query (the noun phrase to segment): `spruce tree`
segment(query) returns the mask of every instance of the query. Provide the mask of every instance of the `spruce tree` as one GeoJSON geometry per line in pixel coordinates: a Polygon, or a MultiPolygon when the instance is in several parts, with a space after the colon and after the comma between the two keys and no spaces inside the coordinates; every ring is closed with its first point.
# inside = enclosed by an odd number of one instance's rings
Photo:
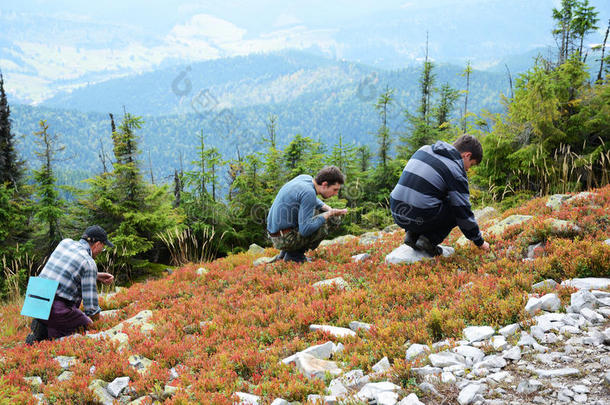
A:
{"type": "Polygon", "coordinates": [[[53,171],[53,163],[56,158],[56,154],[65,148],[57,146],[57,136],[53,135],[48,132],[49,127],[44,120],[39,122],[40,130],[34,134],[38,138],[37,143],[39,150],[35,152],[41,162],[41,166],[37,169],[33,170],[33,175],[35,182],[34,190],[37,201],[34,207],[35,217],[47,229],[44,233],[44,239],[47,246],[47,254],[51,252],[56,245],[62,238],[60,227],[60,220],[64,215],[64,209],[65,204],[60,198],[56,183],[56,177],[53,171]]]}
{"type": "Polygon", "coordinates": [[[22,173],[21,169],[22,163],[18,161],[17,155],[15,147],[14,135],[11,131],[10,109],[4,87],[3,75],[0,72],[0,184],[8,184],[11,188],[16,189],[20,183],[22,178],[22,173]]]}

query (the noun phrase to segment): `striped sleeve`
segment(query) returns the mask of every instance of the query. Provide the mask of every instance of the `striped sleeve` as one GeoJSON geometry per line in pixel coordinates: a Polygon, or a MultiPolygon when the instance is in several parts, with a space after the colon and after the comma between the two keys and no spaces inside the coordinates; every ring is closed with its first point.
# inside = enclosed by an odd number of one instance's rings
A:
{"type": "Polygon", "coordinates": [[[449,185],[448,195],[452,210],[456,219],[456,222],[465,237],[472,241],[477,246],[481,246],[484,242],[483,238],[471,208],[468,182],[465,176],[460,175],[453,178],[453,180],[449,185]]]}

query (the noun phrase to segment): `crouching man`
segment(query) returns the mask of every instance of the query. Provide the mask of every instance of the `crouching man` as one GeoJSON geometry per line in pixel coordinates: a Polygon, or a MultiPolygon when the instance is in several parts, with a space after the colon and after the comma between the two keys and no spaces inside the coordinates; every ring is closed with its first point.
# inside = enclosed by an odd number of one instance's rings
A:
{"type": "Polygon", "coordinates": [[[315,179],[308,175],[299,175],[284,185],[279,191],[272,205],[267,218],[267,232],[275,248],[279,249],[280,253],[275,259],[302,263],[306,261],[305,251],[317,248],[320,243],[329,233],[331,228],[338,225],[341,217],[347,213],[347,209],[334,209],[322,202],[316,195],[321,195],[324,199],[337,195],[346,178],[336,166],[327,166],[317,173],[315,179]]]}
{"type": "Polygon", "coordinates": [[[442,249],[438,246],[447,236],[453,228],[457,225],[465,236],[481,249],[488,250],[490,246],[483,238],[471,209],[467,170],[481,162],[483,153],[481,144],[474,136],[464,135],[456,140],[453,145],[439,140],[435,144],[424,146],[414,153],[407,163],[397,184],[391,193],[390,198],[391,211],[396,224],[406,230],[405,244],[416,250],[424,251],[433,256],[442,255],[442,249]]]}
{"type": "Polygon", "coordinates": [[[26,339],[27,344],[43,340],[63,337],[87,329],[99,316],[101,309],[98,304],[96,280],[106,284],[112,283],[114,278],[110,273],[98,272],[94,258],[104,250],[106,246],[115,247],[108,239],[106,231],[99,226],[95,225],[87,228],[79,241],[68,239],[62,240],[50,256],[39,277],[57,281],[59,283],[48,320],[33,319],[31,327],[31,332],[26,339]],[[82,300],[84,312],[79,309],[82,300]]]}

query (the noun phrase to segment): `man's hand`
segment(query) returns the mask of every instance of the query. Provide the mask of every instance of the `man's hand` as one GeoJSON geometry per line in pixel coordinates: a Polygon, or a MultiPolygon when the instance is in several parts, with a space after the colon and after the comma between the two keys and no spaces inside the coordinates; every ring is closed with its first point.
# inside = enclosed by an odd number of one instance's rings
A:
{"type": "Polygon", "coordinates": [[[489,251],[490,250],[490,246],[488,242],[484,242],[480,247],[479,245],[479,248],[485,251],[489,251]]]}
{"type": "Polygon", "coordinates": [[[322,215],[327,219],[333,216],[341,216],[347,214],[347,209],[335,209],[331,208],[331,209],[323,213],[322,215]]]}
{"type": "Polygon", "coordinates": [[[112,283],[114,281],[114,277],[112,274],[103,272],[98,272],[97,277],[97,281],[107,285],[112,283]]]}

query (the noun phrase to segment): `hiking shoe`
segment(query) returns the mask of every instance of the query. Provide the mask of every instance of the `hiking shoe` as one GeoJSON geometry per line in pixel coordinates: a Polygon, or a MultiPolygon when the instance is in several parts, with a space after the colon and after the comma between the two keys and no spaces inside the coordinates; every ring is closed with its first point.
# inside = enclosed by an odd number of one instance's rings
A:
{"type": "Polygon", "coordinates": [[[45,325],[37,319],[33,319],[31,325],[31,332],[26,338],[25,342],[28,346],[36,342],[42,341],[48,339],[48,333],[46,325],[45,325]]]}
{"type": "Polygon", "coordinates": [[[418,239],[419,235],[416,234],[410,231],[407,231],[406,234],[404,241],[405,244],[415,250],[418,250],[417,246],[416,248],[416,243],[418,239]]]}
{"type": "Polygon", "coordinates": [[[420,235],[415,245],[417,250],[423,251],[427,253],[432,256],[438,256],[442,255],[443,251],[441,247],[437,245],[432,244],[428,238],[423,235],[420,235]]]}
{"type": "Polygon", "coordinates": [[[291,261],[299,263],[303,263],[309,261],[308,259],[303,252],[297,251],[293,252],[286,252],[284,259],[286,261],[291,261]]]}

